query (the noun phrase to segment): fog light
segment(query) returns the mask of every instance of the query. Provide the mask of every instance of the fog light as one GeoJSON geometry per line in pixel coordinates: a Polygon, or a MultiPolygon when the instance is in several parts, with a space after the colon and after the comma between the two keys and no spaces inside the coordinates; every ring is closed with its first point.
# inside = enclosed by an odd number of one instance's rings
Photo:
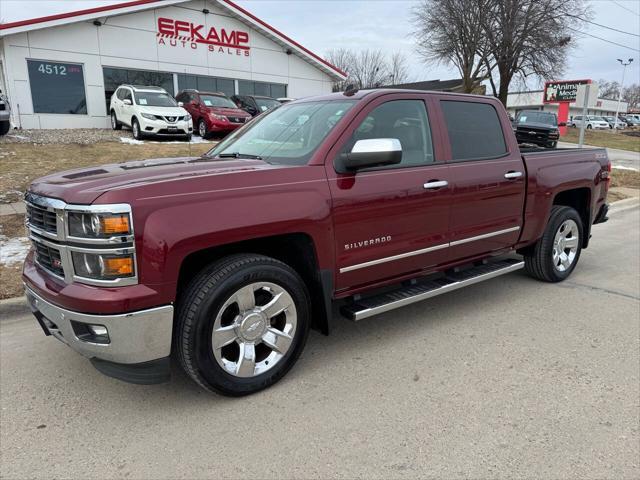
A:
{"type": "Polygon", "coordinates": [[[97,336],[107,336],[108,334],[107,328],[101,325],[88,325],[88,328],[91,333],[97,336]]]}
{"type": "Polygon", "coordinates": [[[83,341],[96,344],[109,344],[110,340],[108,330],[104,325],[90,324],[83,323],[71,320],[71,326],[77,338],[83,341]]]}

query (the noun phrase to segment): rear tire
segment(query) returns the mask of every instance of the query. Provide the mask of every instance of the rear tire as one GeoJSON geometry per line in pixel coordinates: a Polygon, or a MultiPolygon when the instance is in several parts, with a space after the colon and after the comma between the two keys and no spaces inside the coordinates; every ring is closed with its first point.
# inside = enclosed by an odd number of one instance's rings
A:
{"type": "Polygon", "coordinates": [[[122,129],[122,125],[117,119],[117,117],[115,111],[111,111],[111,125],[113,130],[120,130],[122,129]]]}
{"type": "Polygon", "coordinates": [[[254,393],[275,383],[287,373],[297,360],[305,345],[310,326],[310,303],[307,288],[297,273],[284,263],[266,256],[250,254],[240,254],[227,257],[211,264],[193,279],[181,297],[176,319],[175,344],[179,360],[186,373],[203,388],[229,396],[240,396],[254,393]]]}
{"type": "Polygon", "coordinates": [[[557,205],[552,207],[550,217],[542,237],[538,241],[524,256],[525,260],[525,268],[528,274],[539,280],[547,282],[561,282],[570,276],[577,264],[581,253],[584,228],[580,216],[576,210],[570,207],[557,205]]]}
{"type": "Polygon", "coordinates": [[[589,123],[586,127],[586,129],[592,129],[592,127],[589,123]]]}

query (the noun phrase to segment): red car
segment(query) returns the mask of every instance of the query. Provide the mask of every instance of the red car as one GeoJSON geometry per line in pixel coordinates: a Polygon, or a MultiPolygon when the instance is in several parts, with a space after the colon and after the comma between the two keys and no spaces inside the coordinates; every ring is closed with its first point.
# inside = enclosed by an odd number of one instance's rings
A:
{"type": "Polygon", "coordinates": [[[191,115],[193,119],[194,130],[204,139],[216,133],[221,133],[225,134],[243,125],[253,117],[243,110],[238,108],[228,97],[221,93],[213,92],[201,92],[197,90],[182,90],[176,97],[177,101],[182,102],[183,106],[191,115]]]}

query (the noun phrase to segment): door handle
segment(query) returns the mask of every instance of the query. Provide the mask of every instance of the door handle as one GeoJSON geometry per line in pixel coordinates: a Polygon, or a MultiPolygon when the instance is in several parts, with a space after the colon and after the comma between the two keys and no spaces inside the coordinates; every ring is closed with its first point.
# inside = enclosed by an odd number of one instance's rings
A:
{"type": "Polygon", "coordinates": [[[448,186],[448,182],[444,180],[440,181],[436,180],[438,181],[429,181],[422,186],[426,189],[436,189],[448,186]]]}
{"type": "Polygon", "coordinates": [[[523,173],[519,171],[509,171],[503,176],[507,179],[516,179],[522,177],[523,173]]]}

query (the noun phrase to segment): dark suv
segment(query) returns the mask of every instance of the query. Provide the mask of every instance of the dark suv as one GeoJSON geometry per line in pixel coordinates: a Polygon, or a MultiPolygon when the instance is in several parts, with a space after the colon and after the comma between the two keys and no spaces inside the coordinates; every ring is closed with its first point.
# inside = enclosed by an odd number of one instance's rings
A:
{"type": "Polygon", "coordinates": [[[195,131],[204,139],[214,133],[227,133],[243,125],[253,117],[243,110],[237,107],[227,96],[222,93],[216,92],[204,92],[196,90],[183,90],[176,95],[176,100],[182,103],[184,108],[191,114],[195,131]]]}
{"type": "Polygon", "coordinates": [[[281,105],[282,102],[270,97],[264,96],[233,95],[231,98],[239,108],[247,112],[254,117],[274,107],[281,105]]]}
{"type": "Polygon", "coordinates": [[[519,144],[532,144],[548,148],[556,148],[559,137],[559,126],[565,126],[565,123],[558,124],[556,113],[547,112],[536,110],[523,110],[518,113],[513,124],[515,134],[519,144]]]}

